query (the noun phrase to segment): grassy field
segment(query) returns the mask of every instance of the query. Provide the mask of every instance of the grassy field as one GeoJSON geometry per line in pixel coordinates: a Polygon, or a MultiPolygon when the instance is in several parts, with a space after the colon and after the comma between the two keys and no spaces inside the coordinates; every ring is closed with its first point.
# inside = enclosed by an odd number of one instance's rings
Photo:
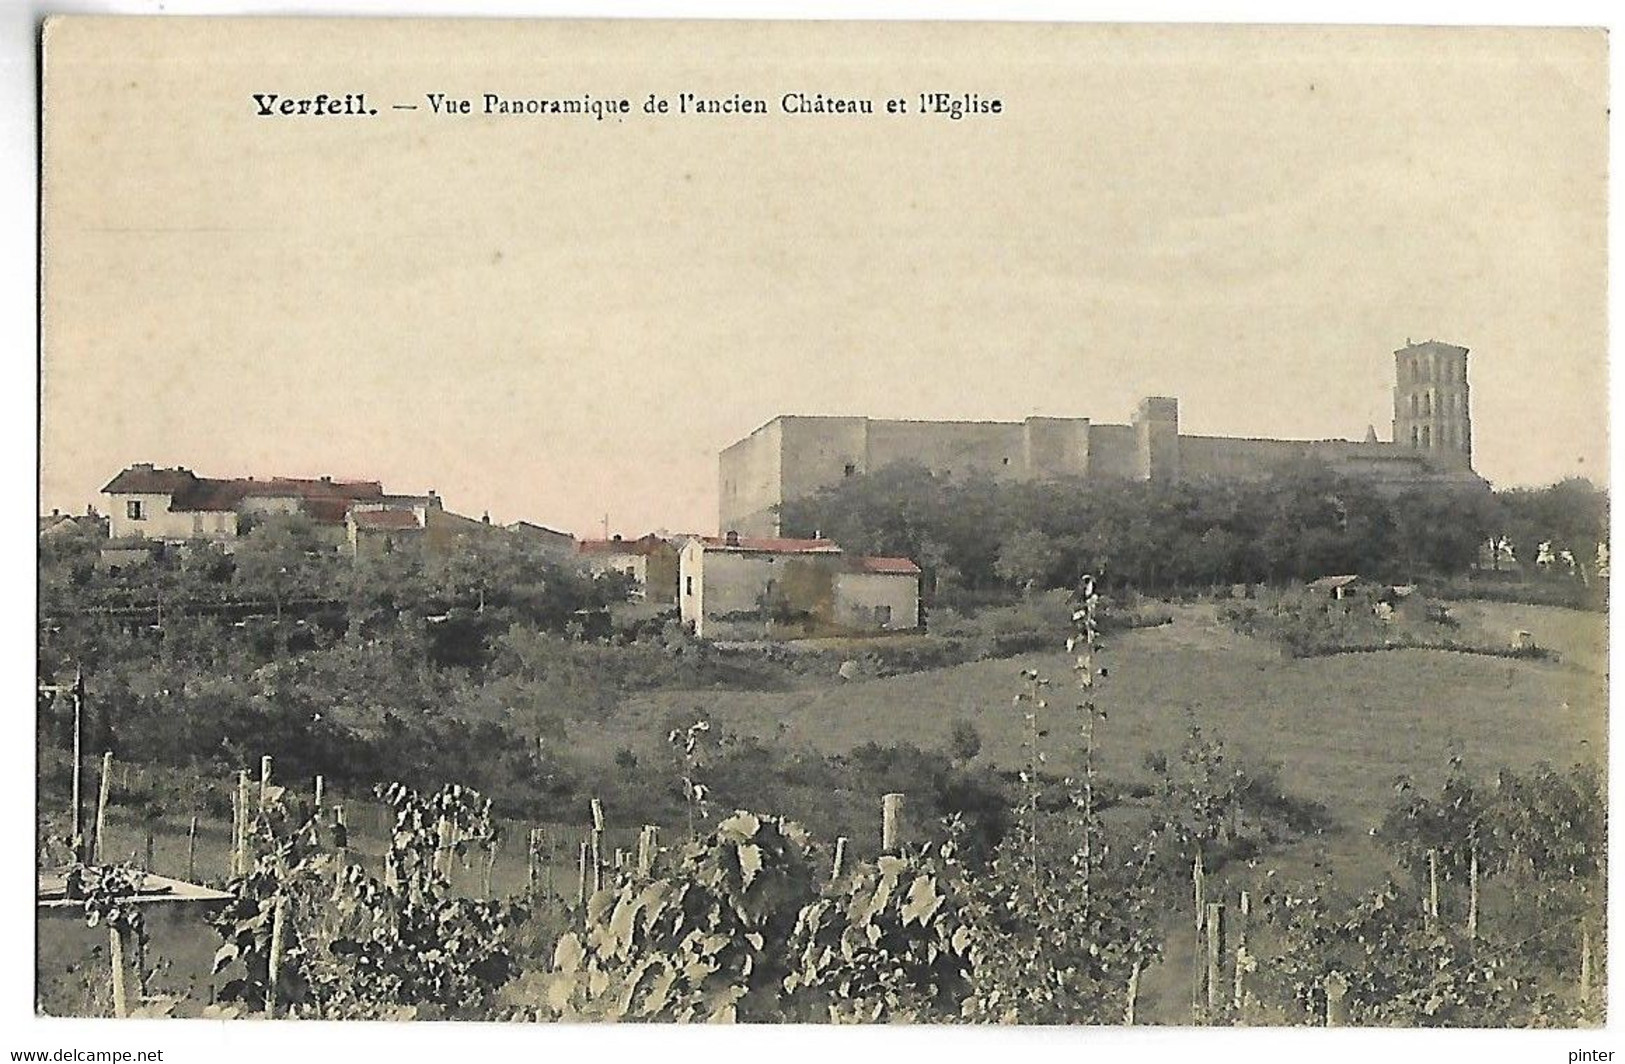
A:
{"type": "MultiPolygon", "coordinates": [[[[1291,660],[1271,644],[1236,634],[1217,620],[1212,605],[1177,607],[1173,624],[1114,636],[1100,660],[1110,669],[1097,699],[1109,715],[1097,732],[1101,773],[1118,782],[1149,781],[1146,754],[1178,751],[1193,719],[1244,763],[1280,765],[1279,780],[1290,796],[1324,804],[1335,822],[1329,832],[1268,855],[1269,864],[1290,875],[1330,861],[1351,890],[1374,884],[1388,866],[1368,834],[1392,803],[1394,777],[1408,773],[1430,790],[1441,781],[1454,754],[1485,777],[1503,765],[1521,769],[1543,760],[1564,768],[1578,761],[1606,761],[1606,617],[1563,609],[1476,602],[1453,607],[1463,621],[1486,633],[1526,631],[1562,656],[1556,661],[1516,660],[1418,649],[1291,660]]],[[[627,700],[609,720],[575,726],[568,740],[580,754],[608,762],[617,750],[630,747],[650,767],[668,763],[665,731],[673,717],[707,717],[717,729],[832,755],[869,741],[943,748],[956,721],[974,721],[983,741],[979,758],[1001,769],[1021,765],[1022,710],[1012,705],[1023,668],[1036,668],[1055,682],[1046,745],[1055,771],[1073,768],[1069,658],[1058,651],[879,679],[821,683],[783,692],[716,690],[654,693],[627,700]]],[[[1142,988],[1141,1022],[1187,1022],[1189,976],[1183,965],[1192,945],[1188,923],[1172,921],[1167,944],[1169,962],[1147,970],[1142,988]]],[[[52,1011],[96,1011],[83,996],[82,964],[97,968],[84,943],[64,937],[58,948],[41,948],[41,1001],[52,1011]]],[[[202,1002],[213,935],[199,924],[174,932],[172,967],[156,980],[160,987],[202,1002]]],[[[553,825],[552,888],[561,895],[575,889],[574,847],[584,823],[553,825]]],[[[227,825],[206,820],[198,837],[197,878],[220,881],[225,871],[227,825]]],[[[353,845],[364,863],[379,865],[385,823],[377,812],[352,804],[353,845]]],[[[173,820],[158,830],[153,865],[161,873],[186,874],[185,823],[173,820]]],[[[144,850],[145,828],[115,808],[109,827],[109,854],[122,860],[144,850]]],[[[518,845],[501,850],[492,877],[492,892],[501,897],[523,889],[527,862],[518,845]]],[[[483,894],[483,867],[473,864],[455,873],[458,893],[483,894]]],[[[612,825],[610,846],[632,846],[635,829],[612,825]]],[[[523,838],[523,825],[509,825],[508,839],[523,838]]]]}
{"type": "MultiPolygon", "coordinates": [[[[1154,751],[1177,752],[1192,718],[1245,762],[1277,762],[1289,793],[1326,804],[1343,829],[1364,835],[1390,804],[1395,776],[1409,773],[1426,787],[1441,781],[1453,754],[1485,775],[1504,765],[1521,769],[1544,759],[1560,767],[1606,759],[1606,618],[1557,608],[1465,602],[1454,608],[1486,631],[1527,632],[1562,656],[1554,663],[1422,650],[1289,660],[1270,644],[1237,635],[1217,621],[1211,605],[1180,607],[1171,625],[1127,632],[1111,640],[1102,659],[1110,670],[1099,696],[1110,717],[1098,733],[1102,773],[1121,782],[1150,779],[1143,758],[1154,751]]],[[[1022,710],[1011,705],[1024,668],[1040,669],[1057,687],[1048,721],[1050,764],[1060,772],[1075,767],[1068,737],[1070,659],[1058,652],[977,662],[940,670],[787,692],[659,692],[631,699],[608,721],[573,728],[569,741],[582,752],[629,749],[654,756],[664,747],[666,723],[678,715],[704,716],[725,731],[837,754],[869,741],[943,747],[956,720],[972,720],[982,736],[982,758],[1003,769],[1021,764],[1022,710]]]]}

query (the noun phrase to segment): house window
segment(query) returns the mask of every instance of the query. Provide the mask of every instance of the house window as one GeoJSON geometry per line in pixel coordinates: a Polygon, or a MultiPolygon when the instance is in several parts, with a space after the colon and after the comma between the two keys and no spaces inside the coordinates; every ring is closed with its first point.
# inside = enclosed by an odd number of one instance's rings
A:
{"type": "Polygon", "coordinates": [[[892,608],[888,605],[875,606],[875,622],[880,627],[889,627],[892,619],[892,608]]]}
{"type": "Polygon", "coordinates": [[[849,462],[844,465],[844,476],[849,477],[853,476],[856,471],[856,464],[849,462]]]}
{"type": "Polygon", "coordinates": [[[694,594],[693,586],[693,575],[685,576],[685,594],[691,596],[694,594]]]}
{"type": "Polygon", "coordinates": [[[145,504],[143,500],[129,500],[126,504],[127,519],[135,521],[141,521],[146,519],[145,504]]]}

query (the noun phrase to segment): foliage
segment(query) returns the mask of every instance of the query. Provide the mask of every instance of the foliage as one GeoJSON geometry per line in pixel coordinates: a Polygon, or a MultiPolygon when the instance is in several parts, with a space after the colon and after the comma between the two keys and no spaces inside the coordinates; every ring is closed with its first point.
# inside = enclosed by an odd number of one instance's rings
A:
{"type": "Polygon", "coordinates": [[[563,1019],[613,1019],[730,1021],[773,1019],[789,962],[788,941],[813,890],[808,838],[798,825],[741,811],[723,820],[709,836],[683,844],[668,869],[646,883],[624,875],[591,896],[581,928],[559,937],[552,972],[532,982],[541,1012],[563,1019]]]}
{"type": "Polygon", "coordinates": [[[215,957],[215,972],[235,972],[223,985],[218,998],[229,1007],[257,1012],[282,1008],[290,1015],[333,1019],[491,1016],[496,990],[515,973],[507,941],[521,912],[503,901],[456,899],[449,891],[450,862],[490,841],[489,803],[464,787],[449,787],[428,796],[394,784],[379,791],[396,813],[382,882],[349,859],[343,848],[325,847],[316,817],[275,792],[253,821],[255,859],[251,869],[228,884],[236,897],[214,920],[223,942],[215,957]]]}

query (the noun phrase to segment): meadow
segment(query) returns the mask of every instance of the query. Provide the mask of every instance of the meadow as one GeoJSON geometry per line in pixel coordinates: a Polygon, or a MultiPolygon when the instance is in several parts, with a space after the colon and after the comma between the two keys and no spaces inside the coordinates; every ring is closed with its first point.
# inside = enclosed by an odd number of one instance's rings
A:
{"type": "MultiPolygon", "coordinates": [[[[1396,781],[1409,777],[1420,791],[1436,792],[1453,768],[1488,781],[1501,768],[1606,763],[1606,616],[1558,608],[1473,601],[1451,607],[1465,626],[1481,634],[1528,632],[1555,655],[1548,659],[1513,659],[1414,648],[1294,659],[1270,642],[1238,634],[1222,622],[1212,602],[1173,606],[1171,623],[1113,634],[1099,655],[1108,670],[1098,684],[1094,766],[1120,825],[1156,782],[1152,759],[1179,751],[1193,725],[1223,744],[1230,761],[1280,786],[1282,799],[1319,812],[1315,830],[1212,877],[1213,897],[1255,885],[1265,866],[1288,877],[1332,876],[1347,890],[1373,890],[1392,863],[1373,835],[1396,803],[1396,781]]],[[[1032,672],[1054,679],[1057,692],[1033,725],[1048,753],[1049,778],[1081,774],[1069,682],[1073,659],[1058,650],[878,678],[811,677],[787,690],[656,690],[627,696],[600,720],[571,725],[563,741],[581,760],[621,765],[623,773],[670,773],[672,721],[705,719],[716,734],[757,739],[765,748],[839,758],[866,744],[909,743],[926,750],[949,748],[968,721],[981,740],[971,762],[1012,778],[1028,764],[1026,708],[1012,701],[1032,672]]],[[[1186,1023],[1192,1014],[1186,958],[1201,949],[1189,923],[1166,908],[1156,917],[1164,955],[1138,975],[1139,1022],[1186,1023]]],[[[40,1003],[49,1011],[92,1011],[98,956],[76,957],[84,936],[55,934],[42,938],[40,1003]]],[[[155,936],[154,948],[171,954],[153,982],[185,998],[180,1014],[194,1013],[210,994],[208,974],[198,971],[214,934],[200,924],[155,936]]],[[[502,824],[504,844],[487,874],[479,857],[452,867],[450,890],[464,898],[518,896],[528,887],[522,823],[502,824]]],[[[551,857],[537,871],[564,919],[576,885],[575,845],[587,828],[586,810],[561,808],[547,821],[551,857]]],[[[377,805],[350,796],[351,859],[381,872],[388,819],[377,805]]],[[[199,880],[223,881],[229,825],[203,816],[195,860],[199,880]]],[[[153,868],[171,876],[187,872],[186,824],[171,816],[156,825],[153,868]]],[[[115,806],[110,815],[107,850],[112,859],[141,858],[148,823],[115,806]]],[[[633,851],[635,826],[611,820],[605,846],[633,851]]],[[[1497,919],[1515,906],[1492,887],[1485,892],[1484,911],[1497,919]]],[[[800,817],[792,791],[779,794],[772,812],[792,820],[800,817]]],[[[855,853],[875,853],[880,824],[873,816],[874,839],[853,839],[855,853]]]]}

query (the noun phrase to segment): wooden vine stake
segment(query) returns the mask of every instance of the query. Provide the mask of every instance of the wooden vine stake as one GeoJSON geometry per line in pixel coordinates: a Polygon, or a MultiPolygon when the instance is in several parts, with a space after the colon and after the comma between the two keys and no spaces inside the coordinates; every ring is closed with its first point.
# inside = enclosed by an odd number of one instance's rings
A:
{"type": "Polygon", "coordinates": [[[238,801],[239,813],[236,836],[234,840],[234,875],[246,875],[249,869],[248,853],[251,818],[249,811],[249,773],[245,770],[240,770],[238,776],[238,801]]]}
{"type": "Polygon", "coordinates": [[[1250,896],[1248,891],[1241,891],[1232,936],[1235,942],[1234,959],[1233,1007],[1239,1011],[1244,1004],[1244,974],[1249,961],[1246,945],[1246,940],[1250,910],[1250,896]]]}
{"type": "Polygon", "coordinates": [[[588,867],[590,855],[590,843],[584,840],[580,845],[579,856],[577,903],[579,908],[585,909],[586,901],[588,897],[589,877],[588,867]]]}
{"type": "Polygon", "coordinates": [[[286,912],[286,901],[280,893],[274,900],[270,946],[268,962],[265,1007],[267,1018],[274,1018],[278,984],[284,947],[286,912]]]}
{"type": "Polygon", "coordinates": [[[499,841],[494,835],[488,843],[482,882],[482,897],[489,899],[493,896],[493,890],[494,868],[498,859],[499,841]]]}
{"type": "Polygon", "coordinates": [[[1479,913],[1479,865],[1476,842],[1471,849],[1469,871],[1469,903],[1467,921],[1467,933],[1470,938],[1476,938],[1478,933],[1479,913]]]}
{"type": "Polygon", "coordinates": [[[538,829],[530,828],[527,834],[527,890],[532,896],[536,892],[538,881],[538,829]]]}
{"type": "Polygon", "coordinates": [[[1124,1024],[1128,1026],[1134,1026],[1136,1022],[1136,1011],[1142,965],[1142,959],[1136,955],[1129,977],[1127,989],[1124,1024]]]}
{"type": "Polygon", "coordinates": [[[637,854],[637,874],[640,879],[647,879],[652,877],[658,836],[658,826],[650,824],[644,826],[640,836],[637,854]]]}
{"type": "Polygon", "coordinates": [[[1205,881],[1205,872],[1203,859],[1199,846],[1194,859],[1192,877],[1195,908],[1195,929],[1200,934],[1204,927],[1206,898],[1205,881]]]}
{"type": "Polygon", "coordinates": [[[261,813],[264,813],[269,803],[272,774],[272,764],[273,760],[270,755],[263,755],[261,759],[260,774],[259,808],[261,813]]]}
{"type": "Polygon", "coordinates": [[[323,807],[323,803],[325,790],[325,783],[323,774],[316,774],[314,778],[314,805],[318,815],[323,807]]]}
{"type": "Polygon", "coordinates": [[[1589,921],[1584,921],[1581,928],[1581,948],[1579,989],[1582,1002],[1589,1001],[1591,994],[1593,975],[1593,962],[1591,934],[1589,921]]]}
{"type": "Polygon", "coordinates": [[[1429,871],[1429,888],[1428,913],[1430,920],[1436,922],[1439,917],[1439,896],[1438,857],[1437,850],[1431,849],[1427,851],[1429,871]]]}
{"type": "Polygon", "coordinates": [[[1207,947],[1206,966],[1206,1003],[1209,1016],[1216,1014],[1219,1008],[1223,952],[1224,906],[1219,903],[1208,903],[1206,911],[1206,943],[1207,947]]]}
{"type": "Polygon", "coordinates": [[[905,795],[896,792],[883,795],[882,826],[882,853],[893,854],[898,853],[901,843],[901,819],[905,795]]]}
{"type": "Polygon", "coordinates": [[[187,866],[187,880],[192,883],[196,878],[196,847],[198,824],[198,817],[194,814],[190,819],[188,831],[187,866]]]}
{"type": "Polygon", "coordinates": [[[832,880],[839,879],[844,873],[846,850],[848,840],[846,836],[839,836],[836,840],[831,875],[832,880]]]}
{"type": "Polygon", "coordinates": [[[153,829],[149,826],[145,831],[144,848],[144,861],[143,868],[149,872],[153,870],[155,847],[155,837],[153,829]]]}
{"type": "Polygon", "coordinates": [[[122,932],[115,921],[109,921],[108,926],[114,1014],[116,1018],[127,1018],[128,1012],[124,946],[122,932]]]}
{"type": "Polygon", "coordinates": [[[596,894],[602,887],[603,856],[602,849],[603,832],[595,828],[590,834],[589,845],[590,867],[590,883],[591,893],[596,894]]]}
{"type": "Polygon", "coordinates": [[[438,818],[437,826],[435,866],[440,875],[449,881],[452,873],[451,848],[452,826],[450,818],[443,814],[438,818]]]}
{"type": "Polygon", "coordinates": [[[113,754],[109,751],[103,754],[96,812],[94,823],[94,835],[92,844],[91,863],[98,866],[103,863],[106,819],[106,814],[110,796],[111,777],[113,765],[113,754]]]}
{"type": "Polygon", "coordinates": [[[1348,1016],[1346,997],[1348,987],[1347,980],[1338,972],[1334,971],[1327,976],[1324,986],[1326,997],[1326,1026],[1331,1027],[1347,1026],[1348,1016]]]}
{"type": "Polygon", "coordinates": [[[348,864],[348,831],[345,808],[341,803],[333,808],[333,842],[337,857],[336,864],[337,868],[338,886],[342,884],[348,864]]]}

